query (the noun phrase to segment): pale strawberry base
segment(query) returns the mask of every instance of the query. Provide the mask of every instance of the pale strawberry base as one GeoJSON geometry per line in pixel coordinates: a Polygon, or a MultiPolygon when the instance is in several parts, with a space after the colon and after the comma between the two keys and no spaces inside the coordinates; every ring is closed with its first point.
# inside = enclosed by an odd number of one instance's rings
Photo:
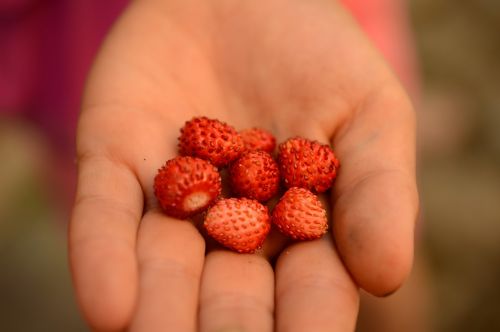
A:
{"type": "Polygon", "coordinates": [[[205,192],[199,191],[201,192],[195,192],[185,197],[183,206],[185,211],[194,211],[207,205],[210,199],[210,196],[205,192]]]}

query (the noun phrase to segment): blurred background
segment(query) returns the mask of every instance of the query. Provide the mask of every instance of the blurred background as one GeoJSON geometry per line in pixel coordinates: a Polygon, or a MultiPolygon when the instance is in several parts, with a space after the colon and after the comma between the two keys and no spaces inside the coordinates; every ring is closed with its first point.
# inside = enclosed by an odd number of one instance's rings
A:
{"type": "MultiPolygon", "coordinates": [[[[420,190],[422,202],[422,221],[419,227],[417,263],[412,278],[400,292],[387,299],[364,298],[359,331],[500,331],[500,142],[500,1],[494,0],[414,0],[408,2],[422,84],[418,106],[419,126],[420,190]]],[[[127,1],[116,1],[0,0],[0,331],[86,331],[74,303],[66,254],[66,224],[74,188],[73,139],[79,96],[87,69],[103,35],[127,1]]]]}

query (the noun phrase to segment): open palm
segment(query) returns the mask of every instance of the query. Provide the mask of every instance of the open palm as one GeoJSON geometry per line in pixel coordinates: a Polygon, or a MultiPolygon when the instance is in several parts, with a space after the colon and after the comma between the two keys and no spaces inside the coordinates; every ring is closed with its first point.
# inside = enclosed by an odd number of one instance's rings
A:
{"type": "Polygon", "coordinates": [[[399,287],[410,270],[413,251],[413,229],[418,206],[414,171],[414,115],[406,95],[387,67],[340,5],[330,0],[207,1],[197,0],[140,0],[133,2],[115,26],[104,45],[88,81],[78,132],[79,173],[78,190],[70,231],[70,257],[76,291],[84,315],[91,326],[99,330],[129,329],[133,331],[223,331],[227,329],[253,331],[353,331],[358,310],[358,286],[376,295],[387,295],[399,287]],[[296,135],[331,143],[342,165],[331,196],[332,235],[319,240],[294,244],[281,248],[272,237],[266,243],[269,255],[244,255],[218,250],[205,254],[205,242],[193,223],[170,218],[159,211],[152,190],[152,182],[158,167],[177,154],[176,141],[184,121],[201,115],[226,121],[239,129],[258,126],[271,130],[279,141],[296,135]],[[270,253],[277,258],[273,266],[269,261],[270,253]]]}

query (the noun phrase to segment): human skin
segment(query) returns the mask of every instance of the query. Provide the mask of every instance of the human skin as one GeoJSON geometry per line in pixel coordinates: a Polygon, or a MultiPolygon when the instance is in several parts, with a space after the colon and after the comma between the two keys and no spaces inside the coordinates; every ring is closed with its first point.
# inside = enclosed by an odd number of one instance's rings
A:
{"type": "Polygon", "coordinates": [[[77,193],[69,234],[70,262],[78,300],[85,319],[95,330],[157,331],[222,331],[226,329],[251,331],[353,331],[359,303],[358,286],[377,296],[389,295],[401,285],[409,273],[412,263],[414,225],[418,208],[418,198],[415,181],[415,114],[404,90],[382,59],[340,4],[330,0],[207,1],[195,0],[142,0],[133,2],[118,21],[103,46],[88,80],[79,123],[77,139],[79,177],[77,193]],[[283,240],[275,236],[268,238],[263,255],[244,255],[222,250],[205,250],[205,241],[193,222],[172,219],[161,212],[154,197],[152,181],[159,166],[177,154],[176,144],[180,129],[186,120],[202,115],[228,122],[239,129],[258,126],[272,130],[279,142],[295,134],[331,144],[342,164],[331,194],[332,233],[320,240],[283,245],[283,240]]]}

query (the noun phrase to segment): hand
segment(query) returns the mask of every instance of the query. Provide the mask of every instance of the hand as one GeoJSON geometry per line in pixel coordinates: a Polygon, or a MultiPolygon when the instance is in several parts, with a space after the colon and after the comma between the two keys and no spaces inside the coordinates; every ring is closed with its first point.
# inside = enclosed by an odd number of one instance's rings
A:
{"type": "Polygon", "coordinates": [[[408,275],[412,261],[414,224],[418,207],[415,179],[415,118],[408,98],[385,64],[340,5],[330,0],[207,1],[195,0],[143,0],[133,2],[117,23],[104,44],[89,79],[79,124],[78,139],[79,184],[70,231],[70,259],[78,300],[88,324],[99,330],[114,330],[127,327],[132,331],[219,331],[238,328],[249,331],[309,331],[353,331],[358,309],[358,286],[381,297],[395,291],[408,275]],[[333,234],[320,240],[294,244],[283,249],[279,247],[279,240],[267,239],[267,255],[242,255],[226,251],[211,251],[205,257],[205,241],[192,222],[171,219],[159,210],[152,191],[152,182],[157,169],[176,154],[176,139],[185,120],[202,115],[226,121],[239,129],[257,125],[272,130],[280,141],[294,135],[331,143],[342,165],[332,192],[333,234]],[[274,270],[267,258],[276,255],[274,270]]]}

